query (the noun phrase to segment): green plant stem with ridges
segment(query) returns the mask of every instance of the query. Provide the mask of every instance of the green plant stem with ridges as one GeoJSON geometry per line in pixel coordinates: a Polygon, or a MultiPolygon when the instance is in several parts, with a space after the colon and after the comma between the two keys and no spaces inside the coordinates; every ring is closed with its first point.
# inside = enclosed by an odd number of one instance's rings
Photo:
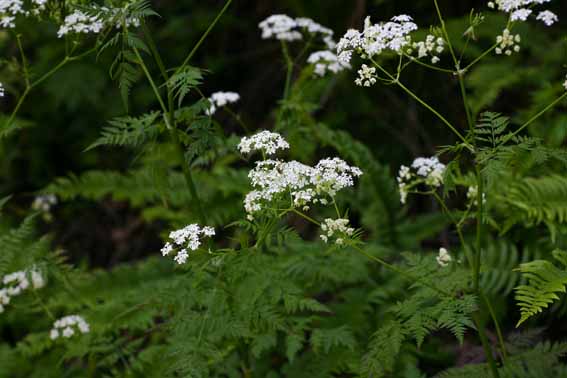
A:
{"type": "MultiPolygon", "coordinates": [[[[475,164],[478,194],[477,192],[477,226],[474,261],[473,266],[473,284],[474,290],[479,298],[483,298],[479,283],[480,275],[480,268],[482,252],[483,226],[483,214],[484,210],[483,197],[483,182],[480,170],[477,164],[475,164]]],[[[459,86],[464,107],[468,126],[473,140],[474,151],[475,156],[478,150],[474,133],[474,124],[468,104],[467,96],[464,81],[463,72],[460,68],[460,63],[455,53],[437,0],[433,0],[442,30],[446,40],[449,50],[457,71],[459,86]]],[[[473,319],[475,322],[484,351],[493,376],[495,378],[499,377],[498,370],[492,354],[492,349],[486,335],[486,331],[479,319],[478,314],[474,314],[473,319]]],[[[495,324],[497,324],[497,319],[492,317],[495,324]]],[[[504,343],[501,348],[505,348],[504,343]]],[[[486,302],[489,300],[484,297],[486,302]]],[[[462,248],[466,248],[465,244],[462,248]]],[[[499,325],[495,326],[499,329],[499,325]]]]}

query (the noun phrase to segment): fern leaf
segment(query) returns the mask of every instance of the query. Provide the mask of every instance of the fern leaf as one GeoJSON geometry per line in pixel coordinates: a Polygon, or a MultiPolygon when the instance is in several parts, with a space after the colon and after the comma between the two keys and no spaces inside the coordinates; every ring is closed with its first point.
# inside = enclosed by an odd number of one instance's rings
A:
{"type": "Polygon", "coordinates": [[[516,287],[516,300],[521,312],[521,317],[517,325],[517,327],[531,317],[541,312],[552,303],[559,299],[558,293],[565,293],[567,282],[567,252],[557,250],[553,252],[553,257],[562,265],[561,269],[557,267],[547,260],[537,260],[520,265],[518,269],[527,280],[527,284],[516,287]]]}

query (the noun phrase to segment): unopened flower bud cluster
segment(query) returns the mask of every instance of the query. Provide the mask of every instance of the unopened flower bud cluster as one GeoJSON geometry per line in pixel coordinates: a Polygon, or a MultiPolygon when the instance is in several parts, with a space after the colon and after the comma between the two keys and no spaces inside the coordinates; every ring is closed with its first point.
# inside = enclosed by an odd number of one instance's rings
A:
{"type": "Polygon", "coordinates": [[[214,115],[218,108],[226,106],[226,105],[238,102],[240,99],[240,95],[235,92],[224,92],[220,91],[212,94],[210,98],[208,99],[210,104],[210,108],[206,111],[207,115],[214,115]]]}
{"type": "Polygon", "coordinates": [[[437,188],[443,184],[443,177],[446,167],[445,165],[441,163],[437,157],[425,158],[421,157],[416,159],[415,159],[411,166],[411,168],[406,166],[401,166],[398,175],[397,180],[399,188],[401,203],[405,204],[410,190],[414,187],[420,184],[424,184],[433,188],[437,188]]]}
{"type": "Polygon", "coordinates": [[[53,328],[50,332],[50,337],[53,341],[61,337],[69,338],[76,334],[85,334],[90,332],[90,327],[83,317],[76,315],[70,315],[62,318],[54,322],[53,328]]]}
{"type": "Polygon", "coordinates": [[[427,57],[431,57],[431,63],[434,64],[438,63],[440,61],[439,54],[443,53],[445,47],[445,43],[443,38],[439,37],[429,34],[424,41],[413,42],[410,48],[406,51],[408,55],[417,54],[417,58],[420,59],[427,57]]]}
{"type": "Polygon", "coordinates": [[[513,35],[508,29],[504,29],[501,35],[497,36],[496,41],[498,45],[495,50],[496,54],[501,55],[499,54],[504,54],[510,56],[514,52],[520,52],[520,47],[519,43],[521,42],[521,38],[519,34],[513,35]]]}
{"type": "Polygon", "coordinates": [[[338,245],[344,245],[346,241],[351,238],[354,233],[354,228],[349,227],[349,219],[342,218],[334,219],[326,218],[320,227],[323,232],[319,237],[326,243],[334,239],[334,243],[338,245]]]}
{"type": "Polygon", "coordinates": [[[376,83],[377,81],[376,68],[372,67],[368,67],[366,64],[362,64],[361,68],[357,72],[359,76],[355,81],[356,85],[364,87],[370,87],[376,83]]]}
{"type": "Polygon", "coordinates": [[[28,289],[39,289],[45,286],[45,280],[41,273],[34,269],[14,272],[3,277],[2,282],[3,286],[0,290],[0,313],[4,312],[6,306],[10,303],[12,298],[20,295],[28,289]]]}
{"type": "Polygon", "coordinates": [[[162,255],[166,256],[173,252],[177,251],[174,261],[179,264],[184,264],[187,260],[189,256],[188,249],[193,251],[198,249],[202,243],[202,238],[214,236],[215,234],[215,228],[207,226],[202,227],[197,224],[191,224],[183,228],[172,232],[168,235],[171,241],[167,242],[161,250],[162,255]]]}
{"type": "Polygon", "coordinates": [[[445,267],[449,265],[449,264],[452,260],[452,258],[448,251],[444,248],[440,248],[438,256],[436,258],[437,262],[441,267],[445,267]]]}
{"type": "MultiPolygon", "coordinates": [[[[488,1],[488,8],[499,10],[508,13],[512,22],[525,21],[533,14],[533,6],[539,5],[550,2],[552,0],[497,0],[493,1],[488,1]]],[[[558,21],[558,17],[552,12],[548,10],[538,12],[535,20],[542,21],[545,25],[550,26],[558,21]]]]}
{"type": "MultiPolygon", "coordinates": [[[[270,208],[277,208],[282,201],[288,206],[306,211],[312,203],[326,205],[340,190],[354,185],[354,178],[362,175],[362,171],[356,167],[352,167],[339,158],[321,159],[314,167],[295,161],[286,161],[269,159],[257,162],[255,168],[251,170],[248,176],[254,189],[245,196],[244,207],[248,215],[248,219],[253,220],[256,214],[270,208]]],[[[261,150],[267,154],[274,154],[277,150],[289,148],[289,144],[279,134],[263,131],[249,138],[243,138],[239,146],[240,151],[246,153],[255,150],[261,150]]]]}
{"type": "Polygon", "coordinates": [[[57,204],[57,198],[55,195],[51,194],[46,194],[48,195],[43,195],[37,196],[34,200],[32,204],[32,209],[38,211],[40,211],[46,213],[50,212],[50,211],[52,207],[53,206],[57,204]]]}
{"type": "MultiPolygon", "coordinates": [[[[468,189],[467,194],[467,198],[473,206],[478,206],[478,186],[474,185],[476,186],[470,186],[468,189]]],[[[486,193],[482,193],[482,200],[484,205],[486,202],[486,193]]]]}

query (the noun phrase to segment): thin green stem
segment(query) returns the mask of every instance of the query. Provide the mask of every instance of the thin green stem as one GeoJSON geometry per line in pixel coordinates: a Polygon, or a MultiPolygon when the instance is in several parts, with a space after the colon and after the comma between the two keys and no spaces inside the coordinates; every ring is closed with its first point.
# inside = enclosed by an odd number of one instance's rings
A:
{"type": "Polygon", "coordinates": [[[472,314],[473,320],[478,331],[480,340],[491,371],[493,377],[498,378],[499,376],[498,369],[496,363],[492,354],[492,349],[481,321],[478,313],[476,312],[472,314]]]}
{"type": "Polygon", "coordinates": [[[314,224],[318,226],[322,225],[319,222],[312,218],[302,212],[301,212],[294,208],[292,208],[291,211],[305,219],[314,224]]]}
{"type": "Polygon", "coordinates": [[[441,120],[463,143],[468,146],[468,142],[460,132],[444,117],[437,111],[409,89],[380,65],[372,59],[372,63],[390,79],[394,83],[398,85],[402,89],[409,95],[441,120]]]}
{"type": "Polygon", "coordinates": [[[455,74],[455,71],[453,70],[443,68],[426,63],[412,56],[408,55],[403,55],[406,56],[410,61],[410,63],[415,63],[419,65],[423,66],[432,70],[438,71],[444,73],[455,74]]]}
{"type": "Polygon", "coordinates": [[[28,88],[31,86],[30,81],[28,66],[27,60],[25,54],[21,40],[21,35],[17,33],[16,37],[17,43],[21,58],[24,75],[24,79],[26,84],[26,88],[28,88]]]}
{"type": "Polygon", "coordinates": [[[286,100],[288,99],[290,90],[292,77],[293,73],[293,61],[289,53],[289,50],[286,42],[282,40],[281,43],[282,47],[282,51],[286,62],[286,78],[283,96],[283,99],[286,100]]]}
{"type": "Polygon", "coordinates": [[[250,130],[248,126],[242,121],[241,117],[232,110],[229,106],[225,106],[224,109],[227,113],[229,113],[234,120],[240,125],[246,134],[250,134],[250,130]]]}
{"type": "Polygon", "coordinates": [[[493,307],[487,297],[483,292],[482,294],[482,298],[488,309],[492,319],[493,320],[501,350],[504,363],[506,363],[508,357],[506,345],[503,336],[501,328],[499,324],[496,320],[497,318],[495,313],[493,307]]]}
{"type": "Polygon", "coordinates": [[[471,68],[494,50],[495,50],[498,45],[498,43],[495,43],[495,44],[485,51],[479,56],[476,58],[470,63],[465,67],[461,70],[464,72],[466,72],[470,70],[470,68],[471,68]]]}
{"type": "Polygon", "coordinates": [[[176,74],[182,71],[185,67],[190,61],[193,57],[199,48],[205,40],[229,7],[233,0],[227,0],[224,6],[210,25],[190,52],[181,65],[175,72],[176,74]]]}
{"type": "Polygon", "coordinates": [[[56,319],[53,314],[47,307],[41,298],[37,293],[35,288],[33,289],[32,290],[33,294],[45,313],[47,314],[49,318],[53,321],[57,320],[56,319]]]}
{"type": "MultiPolygon", "coordinates": [[[[133,50],[144,73],[153,90],[154,94],[160,105],[164,114],[168,115],[168,109],[165,105],[157,87],[154,81],[137,48],[133,47],[133,50]]],[[[169,119],[168,121],[168,128],[172,128],[172,125],[169,125],[169,119]]]]}
{"type": "Polygon", "coordinates": [[[503,142],[502,144],[504,144],[523,130],[530,125],[545,113],[555,106],[560,102],[567,97],[567,91],[564,93],[552,102],[522,125],[514,132],[507,137],[503,142]]]}

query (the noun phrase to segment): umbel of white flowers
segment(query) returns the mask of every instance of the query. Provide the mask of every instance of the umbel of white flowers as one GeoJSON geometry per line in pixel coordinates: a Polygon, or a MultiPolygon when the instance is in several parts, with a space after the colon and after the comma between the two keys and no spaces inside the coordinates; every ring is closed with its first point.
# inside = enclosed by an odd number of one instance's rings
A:
{"type": "Polygon", "coordinates": [[[321,225],[321,229],[324,233],[319,236],[327,244],[333,237],[336,245],[343,245],[346,239],[350,238],[354,233],[354,228],[349,227],[349,219],[344,218],[336,219],[331,219],[327,218],[321,225]]]}
{"type": "Polygon", "coordinates": [[[3,277],[1,282],[5,286],[0,289],[0,313],[4,312],[6,306],[11,302],[11,298],[21,295],[24,292],[29,289],[39,289],[44,287],[46,283],[42,274],[34,268],[30,269],[11,273],[3,277]]]}
{"type": "Polygon", "coordinates": [[[202,227],[197,224],[191,224],[179,230],[170,232],[169,236],[170,240],[164,246],[161,250],[162,255],[166,256],[175,251],[177,251],[174,261],[180,264],[184,264],[187,260],[189,256],[188,250],[197,250],[200,246],[202,242],[202,238],[214,236],[215,232],[214,228],[208,226],[202,227]]]}
{"type": "Polygon", "coordinates": [[[50,332],[50,337],[53,341],[61,337],[69,338],[76,334],[85,334],[90,332],[90,327],[83,317],[76,315],[70,315],[62,318],[54,322],[53,328],[50,332]]]}
{"type": "Polygon", "coordinates": [[[216,113],[217,109],[225,106],[229,104],[238,102],[240,99],[240,95],[235,92],[224,92],[220,91],[212,94],[208,100],[211,106],[206,110],[207,115],[211,116],[216,113]]]}
{"type": "MultiPolygon", "coordinates": [[[[490,8],[499,10],[508,13],[511,21],[513,22],[518,21],[525,21],[534,13],[533,6],[539,5],[550,2],[552,0],[496,0],[494,1],[488,1],[488,7],[490,8]]],[[[550,26],[558,21],[558,17],[552,12],[548,10],[544,10],[539,12],[536,17],[536,20],[542,21],[545,25],[550,26]]]]}
{"type": "Polygon", "coordinates": [[[328,49],[332,49],[336,46],[333,37],[334,32],[330,29],[325,27],[309,18],[304,17],[295,19],[283,14],[270,15],[258,25],[262,32],[262,39],[275,39],[288,42],[302,40],[305,34],[312,36],[321,36],[328,49]]]}
{"type": "MultiPolygon", "coordinates": [[[[254,189],[245,196],[244,205],[249,220],[253,220],[255,215],[271,208],[276,208],[279,203],[284,201],[288,206],[308,210],[311,203],[315,204],[320,203],[324,205],[330,203],[338,192],[343,189],[354,185],[354,178],[362,175],[362,171],[358,168],[349,165],[339,158],[327,158],[319,161],[314,167],[295,161],[288,161],[268,159],[256,162],[256,167],[250,171],[248,176],[254,189]]],[[[286,149],[290,146],[280,134],[263,131],[251,137],[244,137],[239,145],[240,152],[249,153],[253,151],[261,151],[265,154],[270,155],[281,149],[286,149]]]]}
{"type": "Polygon", "coordinates": [[[443,184],[443,177],[446,167],[445,165],[441,163],[437,157],[426,158],[420,157],[415,159],[411,166],[411,168],[406,166],[401,166],[399,172],[397,179],[399,188],[401,203],[405,204],[410,190],[420,184],[424,184],[433,188],[437,188],[443,184]]]}

